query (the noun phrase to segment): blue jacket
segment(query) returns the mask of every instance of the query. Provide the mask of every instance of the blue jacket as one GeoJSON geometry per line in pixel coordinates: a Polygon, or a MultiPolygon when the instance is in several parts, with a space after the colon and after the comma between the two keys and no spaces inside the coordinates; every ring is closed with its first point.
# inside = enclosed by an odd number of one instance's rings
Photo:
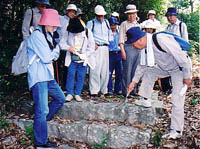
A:
{"type": "MultiPolygon", "coordinates": [[[[36,27],[40,30],[35,30],[27,40],[27,54],[28,62],[30,62],[32,58],[35,54],[37,55],[35,59],[34,59],[32,63],[28,68],[28,80],[29,88],[30,88],[36,84],[37,82],[41,82],[53,80],[54,78],[54,77],[51,73],[47,65],[52,63],[52,61],[57,59],[59,56],[59,54],[60,50],[58,46],[52,50],[50,49],[48,44],[43,33],[42,34],[42,30],[41,26],[36,27]]],[[[47,37],[50,42],[52,42],[52,39],[50,35],[48,34],[47,33],[47,37]]]]}

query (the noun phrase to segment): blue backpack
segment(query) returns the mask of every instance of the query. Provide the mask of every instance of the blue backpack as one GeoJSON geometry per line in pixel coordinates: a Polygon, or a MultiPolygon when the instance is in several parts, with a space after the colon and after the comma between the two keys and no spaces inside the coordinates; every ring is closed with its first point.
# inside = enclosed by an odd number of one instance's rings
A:
{"type": "Polygon", "coordinates": [[[157,48],[161,51],[166,53],[166,51],[161,48],[157,40],[157,36],[156,38],[157,34],[158,34],[162,33],[172,35],[177,42],[179,44],[183,51],[188,51],[191,47],[190,43],[185,40],[179,36],[170,32],[164,31],[156,33],[152,36],[153,40],[153,41],[157,48]]]}

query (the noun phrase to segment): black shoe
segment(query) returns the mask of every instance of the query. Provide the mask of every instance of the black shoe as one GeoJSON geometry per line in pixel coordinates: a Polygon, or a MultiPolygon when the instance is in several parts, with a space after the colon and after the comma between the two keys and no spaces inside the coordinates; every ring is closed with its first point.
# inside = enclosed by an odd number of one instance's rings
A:
{"type": "Polygon", "coordinates": [[[109,97],[113,96],[113,93],[111,92],[107,92],[109,93],[105,94],[105,97],[109,97]]]}
{"type": "Polygon", "coordinates": [[[122,95],[122,92],[114,92],[114,94],[118,95],[122,95]]]}
{"type": "Polygon", "coordinates": [[[57,144],[55,143],[53,143],[49,141],[45,144],[39,144],[35,145],[36,149],[37,147],[50,148],[57,148],[57,144]]]}
{"type": "Polygon", "coordinates": [[[99,94],[91,94],[90,96],[94,98],[100,97],[97,95],[99,94]]]}

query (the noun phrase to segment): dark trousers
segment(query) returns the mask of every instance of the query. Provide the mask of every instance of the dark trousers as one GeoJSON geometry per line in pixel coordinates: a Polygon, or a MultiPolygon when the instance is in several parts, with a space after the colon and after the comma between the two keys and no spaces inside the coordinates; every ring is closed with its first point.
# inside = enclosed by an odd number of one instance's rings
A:
{"type": "Polygon", "coordinates": [[[115,78],[114,91],[115,93],[119,93],[121,91],[122,71],[122,62],[121,53],[111,53],[110,51],[109,56],[109,79],[108,88],[108,92],[112,93],[113,86],[112,81],[112,76],[114,70],[115,72],[115,78]]]}
{"type": "Polygon", "coordinates": [[[171,83],[171,77],[167,77],[165,78],[161,78],[161,83],[162,91],[164,92],[171,91],[172,88],[171,83]]]}

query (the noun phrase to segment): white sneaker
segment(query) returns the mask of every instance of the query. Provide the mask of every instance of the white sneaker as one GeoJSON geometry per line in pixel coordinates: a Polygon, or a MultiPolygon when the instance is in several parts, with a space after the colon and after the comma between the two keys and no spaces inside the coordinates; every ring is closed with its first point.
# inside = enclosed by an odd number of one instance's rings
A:
{"type": "Polygon", "coordinates": [[[76,101],[80,102],[84,100],[78,95],[75,95],[75,97],[76,101]]]}
{"type": "Polygon", "coordinates": [[[151,99],[147,98],[149,99],[144,99],[144,97],[139,98],[141,99],[135,101],[135,104],[139,106],[149,107],[153,106],[151,104],[151,99]]]}
{"type": "Polygon", "coordinates": [[[66,98],[66,101],[70,102],[73,98],[74,97],[70,94],[68,94],[66,98]]]}
{"type": "Polygon", "coordinates": [[[175,130],[170,130],[170,133],[164,135],[162,138],[172,139],[176,139],[181,137],[182,136],[182,132],[178,132],[175,130]]]}

